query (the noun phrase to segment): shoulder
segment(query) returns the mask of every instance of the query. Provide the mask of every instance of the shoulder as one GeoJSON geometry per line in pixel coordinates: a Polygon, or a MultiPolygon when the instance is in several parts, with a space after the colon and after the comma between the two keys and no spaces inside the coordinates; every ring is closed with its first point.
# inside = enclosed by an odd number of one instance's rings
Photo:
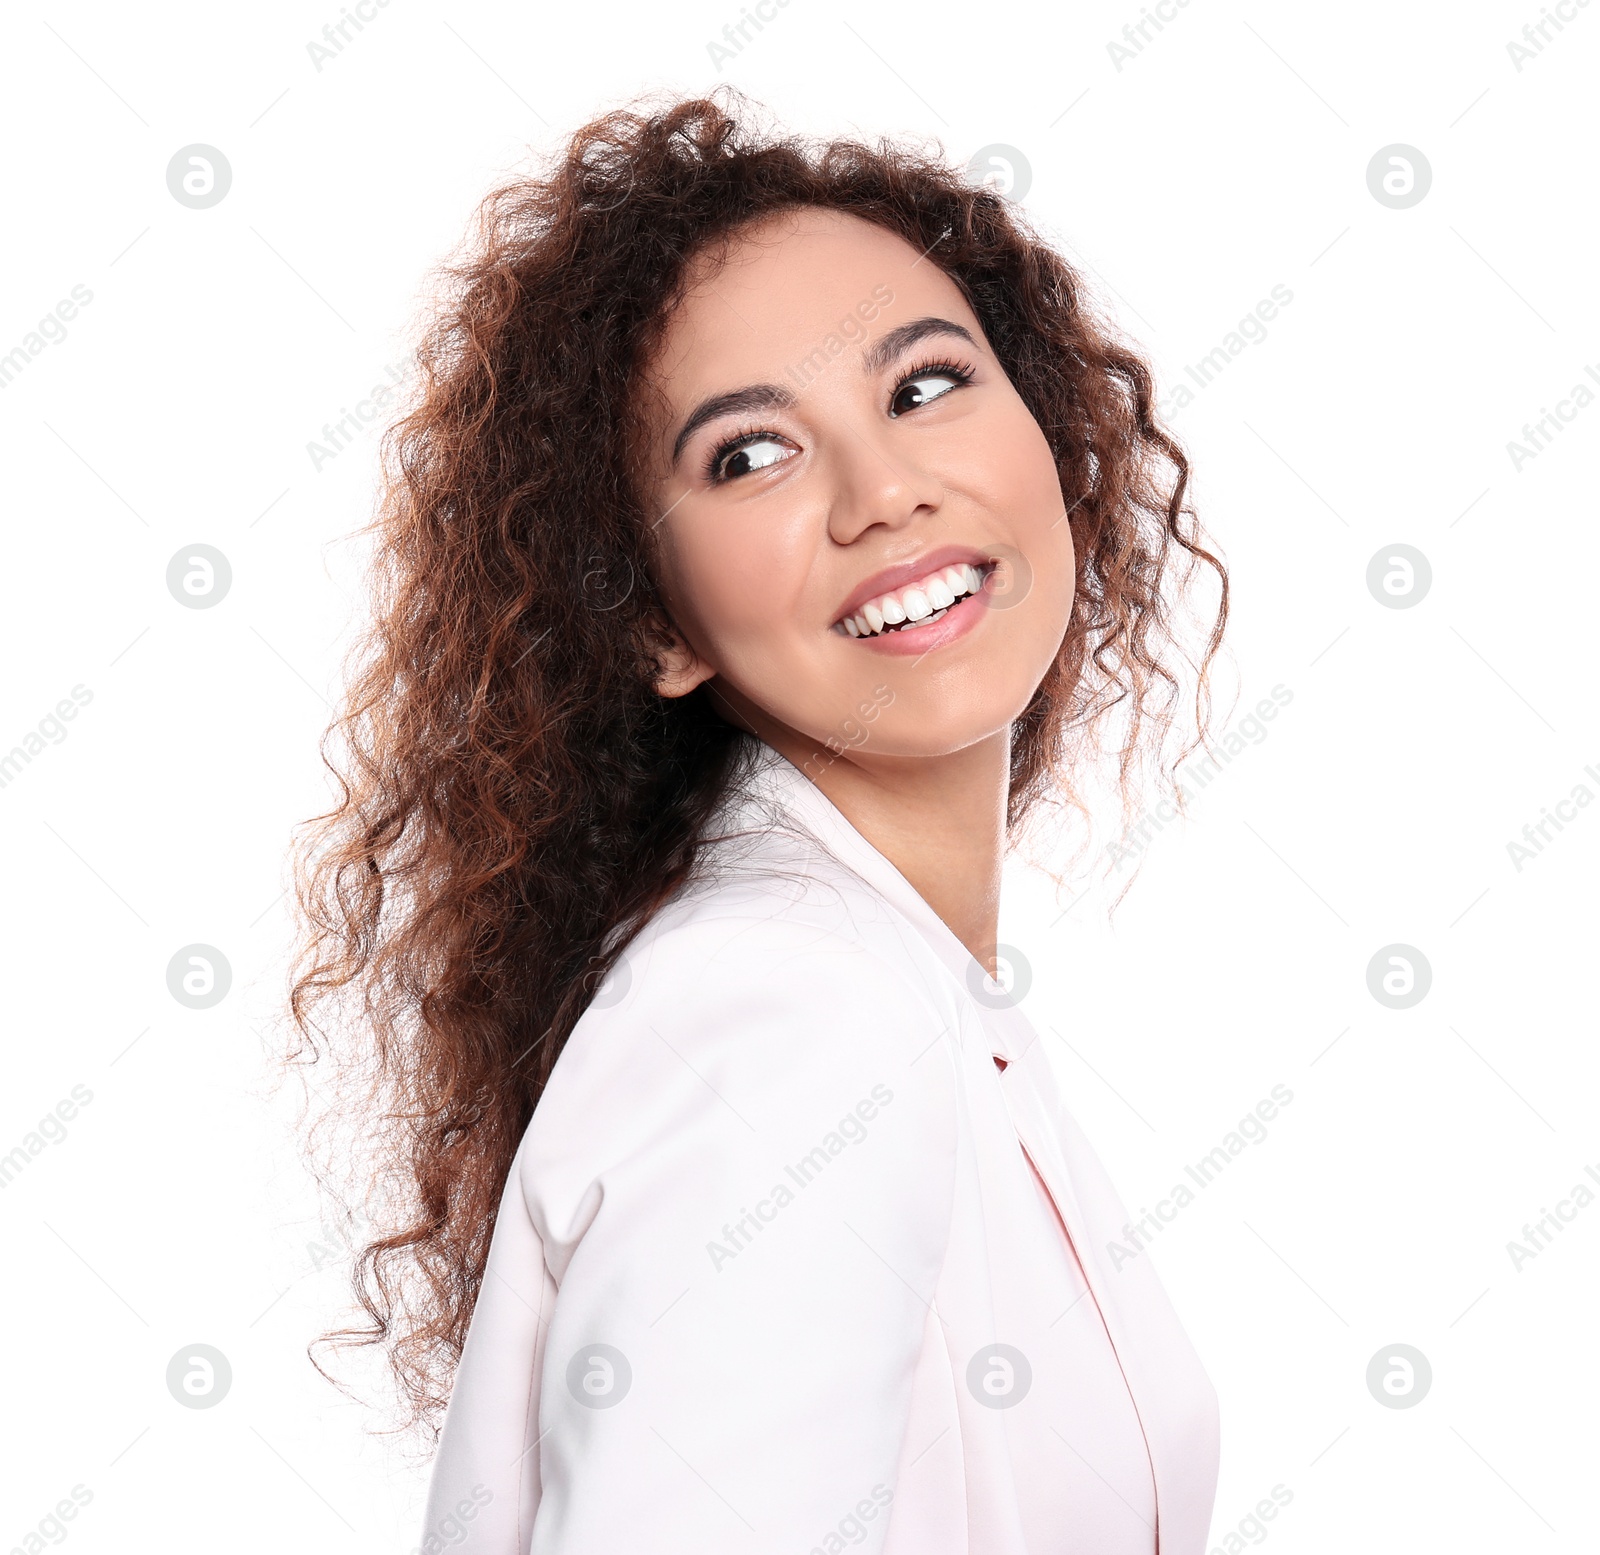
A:
{"type": "Polygon", "coordinates": [[[792,1077],[806,1068],[893,1064],[907,1052],[919,1053],[944,1030],[954,1037],[962,1005],[919,939],[863,880],[824,852],[799,844],[785,855],[792,869],[774,870],[775,848],[768,847],[762,872],[724,878],[713,887],[681,898],[661,913],[628,946],[570,1036],[560,1064],[608,1078],[623,1057],[648,1065],[670,1036],[675,1051],[721,1072],[792,1077]]]}
{"type": "Polygon", "coordinates": [[[812,1031],[811,1049],[826,1050],[831,1034],[859,1047],[863,1023],[884,1034],[955,1026],[966,1001],[921,937],[874,888],[807,834],[776,828],[755,833],[744,851],[720,847],[692,884],[655,916],[623,952],[570,1037],[566,1048],[576,1057],[597,1046],[611,1049],[666,1021],[676,1024],[702,1052],[730,1045],[739,1056],[762,1051],[781,1057],[797,1024],[812,1031]],[[894,1006],[894,1018],[867,1023],[851,1011],[894,1006]]]}
{"type": "Polygon", "coordinates": [[[630,945],[567,1040],[519,1152],[519,1174],[527,1207],[556,1255],[575,1244],[609,1194],[614,1214],[631,1198],[659,1213],[661,1196],[702,1201],[706,1211],[766,1178],[779,1162],[793,1162],[820,1149],[832,1160],[871,1134],[876,1147],[833,1178],[862,1194],[915,1191],[947,1201],[956,1154],[959,1006],[903,943],[877,897],[848,871],[818,865],[787,893],[759,880],[719,888],[673,905],[630,945]]]}

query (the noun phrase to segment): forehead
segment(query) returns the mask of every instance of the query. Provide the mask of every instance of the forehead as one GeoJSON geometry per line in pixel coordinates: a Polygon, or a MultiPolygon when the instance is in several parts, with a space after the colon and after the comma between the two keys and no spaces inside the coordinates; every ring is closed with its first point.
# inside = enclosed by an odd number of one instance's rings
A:
{"type": "Polygon", "coordinates": [[[769,217],[738,230],[724,246],[691,260],[683,299],[667,320],[655,358],[653,376],[672,407],[680,409],[706,395],[781,376],[787,364],[804,360],[832,335],[842,335],[854,352],[905,319],[933,314],[966,324],[981,339],[977,323],[958,287],[936,264],[895,233],[845,212],[805,208],[769,217]]]}

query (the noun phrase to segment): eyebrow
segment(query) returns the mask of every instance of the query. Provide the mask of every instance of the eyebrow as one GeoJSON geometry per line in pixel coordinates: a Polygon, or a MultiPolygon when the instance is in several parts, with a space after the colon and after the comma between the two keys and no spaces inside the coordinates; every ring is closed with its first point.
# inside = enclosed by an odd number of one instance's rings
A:
{"type": "Polygon", "coordinates": [[[978,343],[967,329],[955,322],[934,316],[925,316],[899,326],[882,337],[863,352],[863,372],[869,376],[879,371],[920,340],[936,335],[952,335],[965,340],[976,349],[978,343]]]}
{"type": "Polygon", "coordinates": [[[710,397],[700,402],[690,413],[677,434],[672,453],[672,463],[676,465],[687,442],[704,424],[725,416],[763,410],[792,408],[797,401],[792,392],[776,384],[760,383],[710,397]]]}
{"type": "MultiPolygon", "coordinates": [[[[797,402],[797,396],[787,388],[774,383],[758,383],[709,397],[696,405],[686,418],[676,436],[672,453],[672,464],[677,465],[687,441],[703,426],[721,417],[772,409],[791,409],[797,402]]],[[[949,335],[961,338],[976,348],[978,343],[970,332],[958,323],[934,316],[926,316],[895,327],[863,352],[863,372],[867,377],[877,373],[919,341],[935,335],[949,335]]]]}

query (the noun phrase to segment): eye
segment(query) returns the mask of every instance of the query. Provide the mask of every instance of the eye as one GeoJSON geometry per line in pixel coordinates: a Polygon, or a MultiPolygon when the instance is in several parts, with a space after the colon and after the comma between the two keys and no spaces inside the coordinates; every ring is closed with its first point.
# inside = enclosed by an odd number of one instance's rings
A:
{"type": "Polygon", "coordinates": [[[913,370],[897,387],[891,399],[889,413],[892,418],[924,405],[971,381],[972,371],[953,363],[929,363],[913,370]]]}
{"type": "Polygon", "coordinates": [[[740,434],[716,447],[707,460],[706,477],[714,483],[721,483],[769,467],[791,456],[796,451],[783,440],[768,432],[753,431],[740,434]]]}

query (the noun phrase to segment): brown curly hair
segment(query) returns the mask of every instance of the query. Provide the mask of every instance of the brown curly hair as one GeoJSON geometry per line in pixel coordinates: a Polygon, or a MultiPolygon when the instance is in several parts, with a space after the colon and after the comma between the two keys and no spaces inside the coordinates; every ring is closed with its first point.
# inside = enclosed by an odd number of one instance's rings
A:
{"type": "Polygon", "coordinates": [[[372,526],[375,609],[321,752],[337,783],[337,806],[300,827],[294,881],[302,925],[289,998],[293,1065],[331,1056],[344,1083],[329,1116],[356,1120],[370,1142],[376,1233],[356,1259],[355,1293],[369,1320],[313,1344],[383,1345],[410,1424],[436,1427],[476,1298],[509,1165],[564,1043],[614,958],[685,881],[741,739],[701,689],[676,701],[656,694],[654,529],[629,468],[634,382],[680,297],[686,264],[748,222],[788,207],[823,206],[879,224],[937,262],[962,290],[1055,455],[1076,551],[1077,597],[1059,656],[1013,730],[1009,816],[1014,831],[1042,800],[1077,808],[1079,768],[1101,755],[1097,733],[1120,703],[1126,736],[1114,751],[1125,807],[1143,726],[1164,732],[1181,683],[1166,662],[1178,589],[1201,561],[1215,569],[1221,590],[1194,692],[1201,741],[1210,717],[1206,675],[1227,618],[1227,578],[1186,503],[1188,461],[1154,415],[1151,371],[1091,310],[1081,278],[1005,198],[907,143],[815,142],[753,129],[737,91],[601,116],[578,131],[541,178],[516,178],[486,196],[465,255],[443,269],[444,294],[420,339],[414,401],[383,438],[383,491],[372,526]],[[359,995],[355,1018],[331,1038],[314,1017],[329,997],[359,995]]]}

